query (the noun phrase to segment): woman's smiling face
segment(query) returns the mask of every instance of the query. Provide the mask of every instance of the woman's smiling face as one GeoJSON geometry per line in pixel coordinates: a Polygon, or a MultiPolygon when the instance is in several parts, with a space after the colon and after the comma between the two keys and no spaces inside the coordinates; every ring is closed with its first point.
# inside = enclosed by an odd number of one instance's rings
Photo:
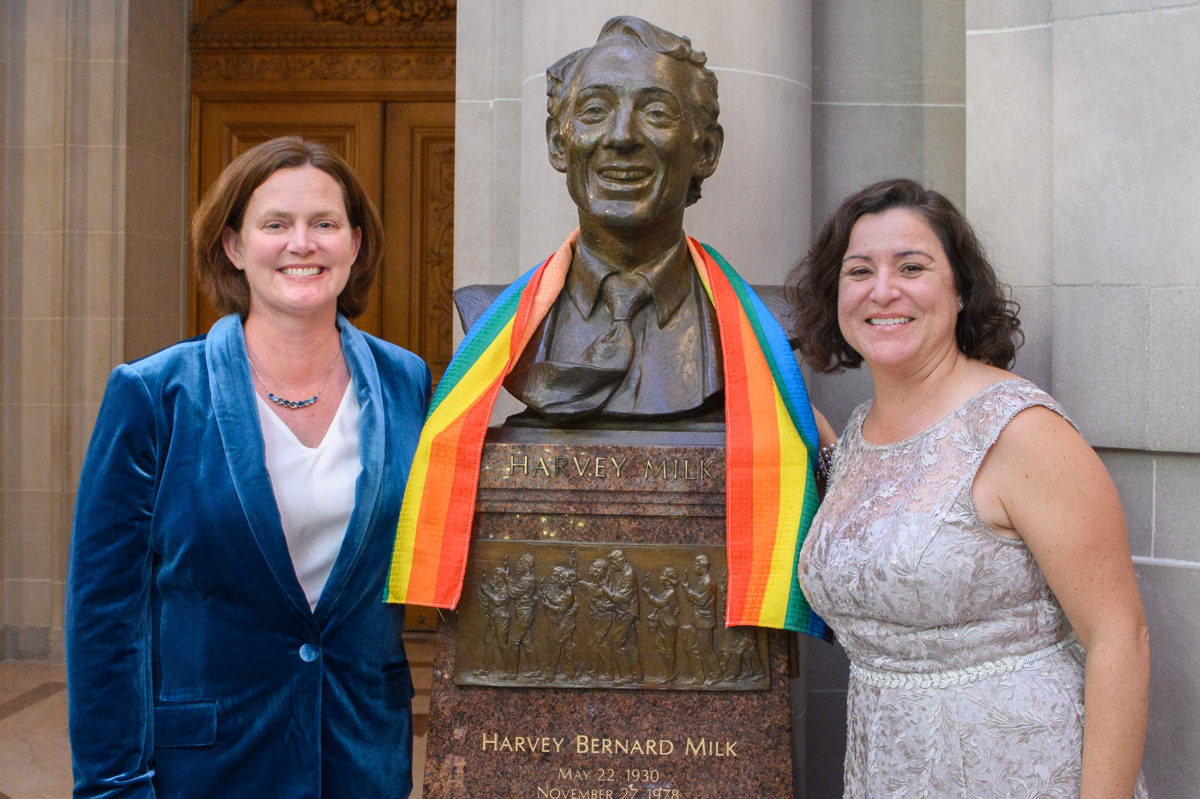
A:
{"type": "Polygon", "coordinates": [[[954,273],[938,237],[918,212],[905,208],[894,208],[860,217],[852,228],[841,266],[838,287],[838,317],[841,334],[872,370],[918,368],[945,356],[949,349],[957,348],[955,333],[959,298],[954,273]]]}
{"type": "Polygon", "coordinates": [[[226,229],[223,241],[227,255],[235,266],[245,274],[250,290],[250,314],[266,312],[287,315],[330,314],[335,312],[337,299],[347,282],[359,249],[360,231],[349,224],[341,187],[332,176],[311,165],[279,169],[255,189],[245,209],[240,230],[226,229]]]}

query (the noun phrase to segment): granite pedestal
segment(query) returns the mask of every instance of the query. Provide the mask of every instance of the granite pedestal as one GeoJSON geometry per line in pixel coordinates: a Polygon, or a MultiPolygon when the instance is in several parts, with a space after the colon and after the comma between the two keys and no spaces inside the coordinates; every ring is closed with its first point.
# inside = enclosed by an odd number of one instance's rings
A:
{"type": "Polygon", "coordinates": [[[716,425],[707,431],[619,431],[507,428],[490,429],[482,458],[468,574],[459,608],[439,619],[426,753],[424,796],[430,799],[714,799],[792,796],[788,634],[751,628],[724,628],[725,572],[724,431],[716,425]]]}

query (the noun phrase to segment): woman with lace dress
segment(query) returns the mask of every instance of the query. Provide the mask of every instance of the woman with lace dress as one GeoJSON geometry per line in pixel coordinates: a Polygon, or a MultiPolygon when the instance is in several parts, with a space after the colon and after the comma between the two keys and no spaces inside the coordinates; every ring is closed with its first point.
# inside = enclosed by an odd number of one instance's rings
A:
{"type": "Polygon", "coordinates": [[[1020,336],[1015,304],[1005,298],[969,224],[943,196],[905,179],[877,183],[844,200],[788,281],[803,356],[818,371],[833,372],[867,363],[875,395],[855,410],[833,452],[828,490],[801,553],[800,579],[810,603],[834,629],[850,660],[845,797],[1145,797],[1140,765],[1146,729],[1149,662],[1148,637],[1117,493],[1103,465],[1053,398],[1009,371],[1020,336]]]}

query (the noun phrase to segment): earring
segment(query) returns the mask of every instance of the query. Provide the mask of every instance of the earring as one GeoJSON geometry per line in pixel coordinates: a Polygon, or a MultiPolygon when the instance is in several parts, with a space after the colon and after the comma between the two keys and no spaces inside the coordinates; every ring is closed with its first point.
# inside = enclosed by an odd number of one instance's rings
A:
{"type": "Polygon", "coordinates": [[[963,301],[960,300],[958,303],[958,310],[960,311],[964,310],[965,306],[963,301]]]}

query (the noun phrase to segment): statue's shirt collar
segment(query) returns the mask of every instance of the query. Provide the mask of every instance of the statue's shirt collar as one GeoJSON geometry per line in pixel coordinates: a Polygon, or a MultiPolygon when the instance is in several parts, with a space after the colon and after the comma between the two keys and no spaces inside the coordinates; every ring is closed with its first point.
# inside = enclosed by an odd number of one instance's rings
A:
{"type": "MultiPolygon", "coordinates": [[[[686,237],[681,237],[679,244],[652,263],[639,267],[637,271],[644,276],[651,288],[651,295],[656,310],[658,327],[663,327],[676,312],[692,288],[691,274],[694,268],[686,244],[686,237]]],[[[606,277],[617,270],[586,247],[582,241],[577,241],[572,261],[566,277],[565,288],[580,313],[585,319],[590,317],[599,303],[601,285],[606,277]]]]}

